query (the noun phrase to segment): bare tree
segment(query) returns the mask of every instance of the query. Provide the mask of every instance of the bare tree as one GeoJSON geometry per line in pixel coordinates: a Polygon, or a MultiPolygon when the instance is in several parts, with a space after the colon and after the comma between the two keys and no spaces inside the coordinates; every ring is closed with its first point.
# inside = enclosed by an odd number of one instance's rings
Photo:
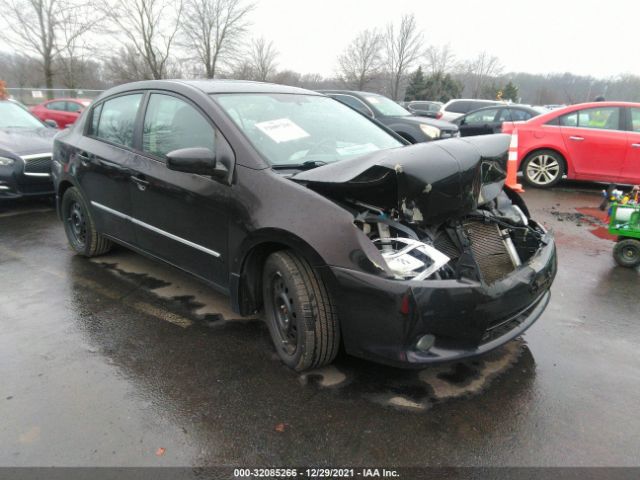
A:
{"type": "Polygon", "coordinates": [[[115,52],[115,54],[107,57],[104,61],[103,67],[105,78],[109,83],[117,84],[141,80],[148,80],[153,79],[153,75],[147,63],[138,52],[134,46],[130,45],[125,45],[115,52]]]}
{"type": "Polygon", "coordinates": [[[426,49],[425,52],[427,71],[429,75],[444,74],[456,69],[456,58],[449,44],[438,47],[436,46],[431,46],[426,49]]]}
{"type": "Polygon", "coordinates": [[[249,25],[248,15],[254,9],[254,4],[248,3],[243,0],[185,0],[184,16],[182,26],[185,38],[184,45],[194,52],[199,61],[203,64],[207,78],[214,78],[220,65],[235,59],[241,48],[241,41],[249,25]]]}
{"type": "Polygon", "coordinates": [[[395,26],[391,23],[387,25],[385,40],[386,62],[389,69],[390,77],[391,96],[395,100],[399,100],[400,94],[401,82],[406,74],[415,64],[420,58],[422,54],[423,35],[418,29],[414,14],[407,14],[402,16],[399,27],[396,30],[395,26]]]}
{"type": "Polygon", "coordinates": [[[498,58],[489,54],[484,50],[474,59],[466,63],[463,68],[464,72],[468,79],[471,89],[471,95],[475,98],[479,98],[490,81],[492,81],[503,72],[503,68],[498,58]]]}
{"type": "Polygon", "coordinates": [[[54,61],[72,42],[76,42],[100,20],[99,16],[86,14],[89,4],[74,0],[6,0],[3,13],[4,28],[0,28],[0,39],[12,46],[23,53],[32,54],[38,57],[42,63],[42,67],[45,83],[47,89],[53,89],[54,67],[54,61]]]}
{"type": "Polygon", "coordinates": [[[267,81],[275,74],[277,65],[276,59],[279,54],[272,41],[267,41],[263,36],[252,41],[249,53],[249,64],[255,80],[262,81],[267,81]]]}
{"type": "Polygon", "coordinates": [[[338,58],[338,72],[342,81],[348,85],[359,90],[364,90],[366,86],[374,75],[379,71],[381,63],[381,50],[383,39],[380,33],[375,30],[364,30],[357,35],[345,50],[338,58]]]}
{"type": "Polygon", "coordinates": [[[105,12],[110,20],[115,34],[120,34],[126,40],[125,45],[129,45],[135,50],[150,72],[153,79],[159,79],[166,78],[169,65],[171,51],[180,25],[183,7],[182,0],[112,0],[110,4],[105,5],[105,12]]]}

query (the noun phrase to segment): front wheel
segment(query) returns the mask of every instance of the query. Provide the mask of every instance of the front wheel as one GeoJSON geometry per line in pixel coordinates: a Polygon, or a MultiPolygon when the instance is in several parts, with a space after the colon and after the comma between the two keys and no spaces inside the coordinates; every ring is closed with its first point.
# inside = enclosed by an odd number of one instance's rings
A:
{"type": "Polygon", "coordinates": [[[629,268],[633,268],[640,265],[640,240],[629,238],[618,241],[614,247],[614,258],[618,265],[629,268]]]}
{"type": "Polygon", "coordinates": [[[71,248],[77,253],[87,257],[91,257],[103,254],[109,251],[112,246],[111,242],[96,231],[94,221],[88,208],[85,199],[77,188],[71,187],[65,191],[62,199],[61,210],[66,235],[71,248]]]}
{"type": "Polygon", "coordinates": [[[525,183],[533,187],[542,188],[548,188],[557,184],[565,173],[564,161],[557,152],[550,150],[539,150],[528,155],[525,159],[522,165],[522,170],[525,183]]]}
{"type": "Polygon", "coordinates": [[[340,335],[336,310],[329,293],[321,278],[313,269],[306,260],[288,249],[271,254],[265,262],[262,281],[263,285],[263,299],[266,322],[279,357],[288,366],[298,372],[330,364],[334,359],[339,349],[340,335]]]}

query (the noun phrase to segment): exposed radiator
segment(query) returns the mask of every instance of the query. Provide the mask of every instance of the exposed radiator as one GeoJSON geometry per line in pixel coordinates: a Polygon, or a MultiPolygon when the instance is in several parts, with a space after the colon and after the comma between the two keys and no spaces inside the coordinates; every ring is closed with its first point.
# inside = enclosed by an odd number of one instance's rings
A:
{"type": "Polygon", "coordinates": [[[486,283],[491,284],[505,276],[513,271],[515,266],[509,254],[501,237],[500,230],[498,226],[494,224],[487,224],[475,221],[470,221],[463,224],[464,229],[467,236],[471,243],[471,248],[483,278],[486,283]]]}

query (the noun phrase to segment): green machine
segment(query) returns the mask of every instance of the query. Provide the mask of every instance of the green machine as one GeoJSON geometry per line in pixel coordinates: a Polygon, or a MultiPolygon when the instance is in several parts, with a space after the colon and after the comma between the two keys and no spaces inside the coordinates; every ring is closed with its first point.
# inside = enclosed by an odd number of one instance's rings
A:
{"type": "Polygon", "coordinates": [[[616,261],[620,266],[632,268],[640,265],[640,205],[631,205],[614,203],[611,208],[609,228],[609,233],[618,236],[618,240],[614,248],[613,254],[616,261]]]}

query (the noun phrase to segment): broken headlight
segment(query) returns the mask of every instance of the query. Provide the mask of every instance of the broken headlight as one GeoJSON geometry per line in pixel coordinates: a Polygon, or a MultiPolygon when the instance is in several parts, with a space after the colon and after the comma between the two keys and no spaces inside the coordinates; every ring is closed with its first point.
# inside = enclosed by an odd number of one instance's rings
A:
{"type": "Polygon", "coordinates": [[[379,239],[374,239],[374,243],[381,251],[381,253],[389,269],[397,278],[402,279],[423,280],[428,278],[439,270],[449,262],[450,258],[433,247],[425,243],[413,239],[401,237],[379,239]]]}

